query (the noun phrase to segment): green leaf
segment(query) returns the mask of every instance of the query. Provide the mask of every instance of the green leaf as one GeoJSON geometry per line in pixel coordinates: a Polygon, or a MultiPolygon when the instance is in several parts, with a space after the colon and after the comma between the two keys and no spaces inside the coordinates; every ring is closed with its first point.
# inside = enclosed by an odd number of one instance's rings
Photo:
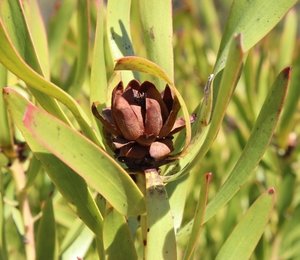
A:
{"type": "Polygon", "coordinates": [[[144,42],[146,46],[147,56],[148,59],[157,64],[165,71],[170,79],[174,82],[174,69],[173,46],[172,9],[172,0],[159,1],[155,1],[141,0],[139,2],[140,16],[144,33],[143,36],[144,42]]]}
{"type": "Polygon", "coordinates": [[[191,184],[191,178],[187,175],[175,181],[167,184],[166,187],[167,192],[169,199],[170,206],[173,218],[174,224],[174,228],[176,232],[181,226],[182,221],[184,216],[184,210],[189,188],[191,184]]]}
{"type": "Polygon", "coordinates": [[[220,250],[216,258],[217,260],[230,259],[249,259],[255,248],[259,240],[262,235],[269,220],[271,212],[274,206],[274,189],[271,188],[266,192],[260,196],[248,210],[227,239],[220,250]]]}
{"type": "Polygon", "coordinates": [[[203,178],[202,176],[201,186],[197,205],[194,216],[194,221],[190,237],[189,236],[189,241],[185,250],[184,257],[184,259],[191,259],[197,243],[198,238],[200,237],[200,233],[202,230],[204,217],[207,204],[209,188],[210,180],[211,182],[212,175],[211,173],[207,173],[203,178]]]}
{"type": "Polygon", "coordinates": [[[177,259],[177,253],[174,227],[173,220],[171,214],[170,207],[166,191],[161,177],[155,169],[145,170],[146,184],[146,194],[147,216],[147,234],[146,255],[146,259],[168,259],[172,260],[177,259]]]}
{"type": "Polygon", "coordinates": [[[295,9],[291,9],[287,14],[285,19],[284,22],[284,28],[281,37],[280,41],[279,54],[278,60],[276,62],[277,71],[279,71],[283,68],[292,64],[293,56],[297,40],[297,35],[298,19],[297,14],[295,9]]]}
{"type": "Polygon", "coordinates": [[[52,260],[56,259],[56,234],[55,219],[53,209],[52,200],[53,199],[49,198],[48,199],[45,203],[44,207],[42,211],[42,216],[39,223],[37,237],[36,242],[37,240],[36,251],[36,259],[39,260],[52,260]]]}
{"type": "Polygon", "coordinates": [[[277,0],[275,4],[273,0],[254,0],[250,1],[246,0],[234,0],[232,4],[231,9],[225,28],[221,42],[216,63],[214,69],[214,75],[221,71],[224,67],[227,59],[231,55],[228,55],[230,42],[234,34],[243,34],[243,43],[244,51],[246,52],[251,48],[259,41],[281,20],[284,15],[298,0],[277,0]]]}
{"type": "Polygon", "coordinates": [[[75,210],[78,215],[93,232],[97,235],[102,229],[102,217],[92,196],[84,180],[57,158],[46,150],[33,139],[28,131],[23,124],[23,115],[29,103],[27,100],[14,90],[6,87],[4,91],[5,95],[5,100],[7,103],[9,112],[13,119],[15,124],[22,133],[32,151],[39,161],[40,160],[47,172],[47,173],[58,189],[68,202],[75,206],[75,210]]]}
{"type": "MultiPolygon", "coordinates": [[[[130,16],[131,0],[125,0],[121,1],[117,0],[110,0],[107,4],[107,38],[108,36],[110,50],[113,60],[116,60],[126,56],[130,56],[134,55],[134,52],[132,44],[130,29],[130,16]]],[[[131,72],[122,72],[122,79],[125,86],[131,80],[135,78],[133,73],[131,72]]]]}
{"type": "Polygon", "coordinates": [[[110,209],[107,213],[104,220],[103,229],[103,240],[104,246],[106,253],[106,259],[116,260],[126,258],[131,260],[137,259],[137,256],[134,245],[126,219],[116,211],[114,209],[110,209]]]}
{"type": "Polygon", "coordinates": [[[93,188],[107,199],[115,209],[125,215],[137,215],[143,213],[145,209],[143,196],[127,172],[111,157],[103,150],[90,141],[85,137],[51,115],[29,103],[24,114],[24,125],[34,139],[47,150],[53,154],[78,174],[93,188]]]}
{"type": "Polygon", "coordinates": [[[6,104],[5,105],[2,93],[2,88],[6,86],[7,84],[7,71],[1,64],[0,67],[0,88],[1,92],[0,97],[0,123],[1,121],[0,128],[0,147],[7,153],[12,155],[14,153],[13,148],[13,135],[8,119],[6,104]]]}
{"type": "MultiPolygon", "coordinates": [[[[34,89],[39,91],[39,96],[42,100],[42,103],[48,100],[48,97],[53,97],[68,107],[73,114],[76,119],[81,127],[83,132],[87,134],[90,138],[96,142],[98,142],[98,139],[95,134],[91,128],[90,123],[87,117],[78,104],[73,98],[51,82],[48,81],[43,77],[27,65],[17,52],[13,45],[12,45],[8,36],[5,30],[1,21],[0,22],[0,60],[8,70],[12,71],[18,77],[23,80],[30,86],[34,89]]],[[[64,116],[59,116],[60,115],[56,110],[48,109],[49,112],[53,111],[52,112],[60,117],[64,119],[64,116]]],[[[53,104],[51,103],[47,103],[51,108],[53,104]]]]}
{"type": "MultiPolygon", "coordinates": [[[[252,132],[244,149],[238,160],[226,181],[221,187],[216,195],[208,205],[205,217],[205,222],[214,216],[218,211],[220,209],[228,203],[246,181],[257,165],[266,151],[271,139],[275,128],[286,96],[290,75],[290,68],[286,68],[279,74],[270,90],[269,94],[266,98],[262,108],[253,128],[252,132]]],[[[179,232],[186,233],[191,227],[193,222],[191,221],[179,232]]]]}
{"type": "MultiPolygon", "coordinates": [[[[203,159],[205,155],[213,143],[219,131],[229,103],[239,79],[242,65],[243,56],[242,39],[242,35],[237,35],[232,41],[230,49],[230,57],[232,58],[227,61],[225,69],[222,75],[218,93],[213,110],[211,121],[208,127],[201,127],[201,122],[198,121],[203,119],[198,116],[194,125],[195,134],[187,151],[183,158],[179,159],[177,164],[172,165],[168,170],[166,174],[171,176],[165,176],[165,181],[171,181],[182,175],[187,173],[195,163],[203,159]]],[[[197,111],[198,114],[201,113],[201,105],[200,107],[200,111],[197,111]]]]}
{"type": "Polygon", "coordinates": [[[268,94],[258,116],[247,143],[239,159],[235,165],[229,176],[216,195],[208,205],[205,221],[206,221],[216,214],[219,209],[228,203],[228,202],[239,190],[246,181],[261,159],[265,152],[271,140],[275,128],[277,124],[282,107],[285,99],[290,78],[290,68],[285,68],[278,76],[268,94]]]}
{"type": "Polygon", "coordinates": [[[43,19],[38,6],[37,0],[26,0],[22,2],[24,10],[24,17],[28,26],[28,27],[36,55],[42,71],[46,79],[50,79],[49,64],[49,56],[47,38],[46,31],[43,19]]]}
{"type": "MultiPolygon", "coordinates": [[[[6,68],[19,76],[23,79],[22,74],[22,69],[19,69],[19,74],[15,72],[17,65],[17,61],[21,60],[27,68],[27,70],[31,68],[37,73],[41,75],[45,74],[42,70],[32,38],[28,28],[21,3],[19,0],[5,0],[0,2],[0,61],[6,68]]],[[[56,115],[62,119],[67,120],[61,109],[51,95],[42,95],[39,90],[31,87],[31,82],[24,81],[29,84],[28,85],[31,92],[43,107],[48,111],[56,115]]]]}
{"type": "Polygon", "coordinates": [[[4,212],[4,200],[3,196],[4,192],[3,181],[3,176],[4,175],[0,176],[0,259],[8,259],[7,252],[6,244],[5,227],[5,221],[6,223],[4,212]]]}
{"type": "Polygon", "coordinates": [[[77,25],[78,31],[77,42],[78,46],[76,62],[76,68],[74,77],[69,88],[69,92],[73,95],[77,95],[81,88],[85,78],[88,66],[89,50],[90,50],[89,41],[90,36],[89,35],[90,26],[89,15],[89,0],[77,0],[77,25]]]}
{"type": "Polygon", "coordinates": [[[104,5],[103,0],[101,0],[97,6],[97,20],[95,38],[93,55],[91,71],[90,95],[90,106],[94,102],[98,101],[101,105],[105,104],[107,95],[107,82],[105,62],[104,53],[104,22],[105,16],[104,5]]]}
{"type": "Polygon", "coordinates": [[[282,115],[279,126],[278,133],[278,141],[280,146],[286,148],[289,144],[289,135],[293,130],[297,124],[297,120],[295,120],[298,104],[299,106],[300,94],[299,82],[300,74],[300,54],[299,52],[295,59],[294,63],[292,67],[292,74],[290,88],[288,93],[287,98],[282,115]]]}
{"type": "Polygon", "coordinates": [[[61,255],[61,259],[63,260],[76,259],[84,259],[84,258],[90,247],[93,241],[95,234],[94,234],[84,225],[80,224],[79,228],[77,231],[76,236],[74,236],[71,244],[65,249],[61,255]]]}
{"type": "Polygon", "coordinates": [[[76,6],[76,1],[74,0],[65,0],[60,2],[60,6],[53,15],[49,23],[49,33],[48,33],[50,61],[51,69],[54,68],[55,64],[60,53],[61,53],[60,50],[67,35],[71,18],[76,6]]]}

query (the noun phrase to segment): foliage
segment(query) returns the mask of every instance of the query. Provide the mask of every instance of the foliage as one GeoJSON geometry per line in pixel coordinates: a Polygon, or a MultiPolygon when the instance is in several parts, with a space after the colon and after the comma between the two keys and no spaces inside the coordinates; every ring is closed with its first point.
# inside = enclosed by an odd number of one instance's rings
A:
{"type": "Polygon", "coordinates": [[[298,14],[299,8],[295,0],[212,1],[196,0],[183,1],[117,0],[99,1],[77,0],[53,1],[22,0],[1,0],[0,8],[0,81],[3,94],[0,101],[0,259],[97,259],[273,259],[295,259],[300,257],[299,192],[300,152],[299,147],[299,96],[300,64],[298,14]],[[91,106],[96,102],[99,110],[110,106],[112,91],[122,79],[125,86],[131,79],[152,81],[161,92],[167,83],[181,106],[179,113],[185,121],[185,131],[176,134],[173,140],[174,150],[170,158],[170,163],[157,169],[133,172],[115,158],[106,140],[102,125],[93,116],[91,106]],[[196,120],[190,125],[190,114],[196,120]]]}

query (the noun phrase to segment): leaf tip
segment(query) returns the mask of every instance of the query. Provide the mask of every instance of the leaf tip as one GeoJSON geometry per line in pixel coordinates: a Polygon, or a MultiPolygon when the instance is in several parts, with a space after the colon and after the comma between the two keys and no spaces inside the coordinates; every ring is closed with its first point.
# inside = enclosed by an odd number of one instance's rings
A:
{"type": "Polygon", "coordinates": [[[212,172],[209,172],[205,174],[205,178],[207,183],[210,183],[212,179],[213,175],[212,172]]]}
{"type": "Polygon", "coordinates": [[[272,187],[270,188],[269,188],[267,192],[268,192],[269,195],[273,195],[275,193],[275,189],[276,188],[272,187]]]}
{"type": "Polygon", "coordinates": [[[289,80],[290,79],[291,71],[291,67],[288,67],[284,68],[282,72],[285,79],[289,80]]]}
{"type": "Polygon", "coordinates": [[[9,95],[10,89],[8,87],[4,87],[2,90],[3,96],[5,95],[9,95]]]}

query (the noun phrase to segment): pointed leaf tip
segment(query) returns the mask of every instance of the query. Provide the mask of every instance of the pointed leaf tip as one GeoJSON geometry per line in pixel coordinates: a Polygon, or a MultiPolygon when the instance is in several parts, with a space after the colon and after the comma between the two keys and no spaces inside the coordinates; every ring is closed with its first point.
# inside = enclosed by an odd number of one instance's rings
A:
{"type": "Polygon", "coordinates": [[[282,72],[285,78],[288,80],[290,79],[291,71],[291,67],[288,67],[284,68],[282,72]]]}
{"type": "Polygon", "coordinates": [[[209,172],[205,174],[206,182],[209,183],[211,182],[213,176],[212,172],[209,172]]]}
{"type": "Polygon", "coordinates": [[[273,195],[275,193],[275,189],[276,188],[272,187],[268,189],[268,194],[273,195]]]}

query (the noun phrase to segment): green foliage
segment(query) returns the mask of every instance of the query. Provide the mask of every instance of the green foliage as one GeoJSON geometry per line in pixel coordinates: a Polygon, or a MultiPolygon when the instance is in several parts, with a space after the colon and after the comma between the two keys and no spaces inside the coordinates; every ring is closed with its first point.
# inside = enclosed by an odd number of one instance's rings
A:
{"type": "Polygon", "coordinates": [[[3,94],[0,98],[0,259],[137,259],[296,259],[300,257],[299,192],[300,152],[299,145],[299,98],[300,94],[299,7],[296,0],[170,1],[139,0],[107,1],[68,0],[64,1],[1,0],[0,7],[0,82],[3,94]],[[113,88],[122,80],[125,86],[132,79],[153,81],[161,91],[167,83],[181,106],[180,113],[186,123],[185,130],[174,136],[174,151],[170,158],[170,163],[158,169],[148,169],[143,172],[130,172],[114,155],[106,141],[105,133],[91,113],[91,106],[95,101],[99,110],[110,105],[113,88]],[[193,113],[193,123],[189,123],[193,113]]]}

